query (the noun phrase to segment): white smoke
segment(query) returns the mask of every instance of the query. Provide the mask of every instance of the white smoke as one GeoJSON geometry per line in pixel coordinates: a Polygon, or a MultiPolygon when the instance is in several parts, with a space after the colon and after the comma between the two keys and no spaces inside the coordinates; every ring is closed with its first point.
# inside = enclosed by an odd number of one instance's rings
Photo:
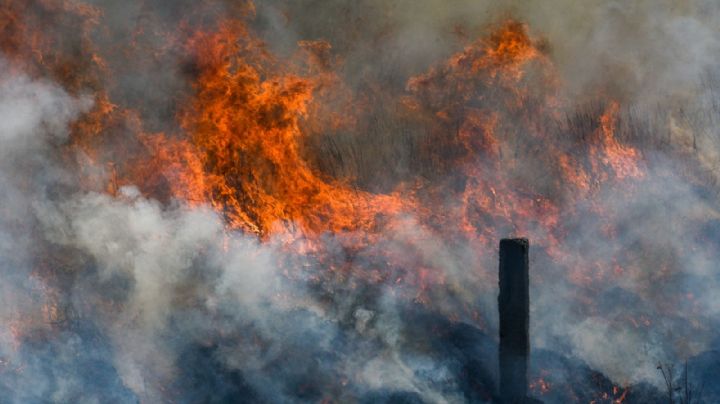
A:
{"type": "MultiPolygon", "coordinates": [[[[72,97],[59,87],[49,82],[34,80],[14,70],[11,65],[0,59],[0,190],[0,297],[2,304],[0,310],[0,321],[3,325],[0,335],[0,352],[4,372],[19,375],[14,381],[12,377],[5,378],[0,386],[10,390],[12,395],[4,398],[13,402],[21,402],[24,394],[46,394],[58,401],[68,400],[63,386],[51,387],[52,382],[43,375],[35,373],[33,368],[23,370],[23,361],[19,360],[22,334],[37,330],[47,330],[55,314],[51,311],[53,296],[39,273],[43,264],[35,254],[37,250],[37,224],[31,208],[34,203],[45,199],[52,186],[62,184],[66,178],[52,149],[67,140],[69,123],[92,105],[92,101],[84,97],[72,97]]],[[[74,383],[69,374],[66,383],[74,383]]],[[[60,378],[63,370],[57,369],[60,378]]]]}

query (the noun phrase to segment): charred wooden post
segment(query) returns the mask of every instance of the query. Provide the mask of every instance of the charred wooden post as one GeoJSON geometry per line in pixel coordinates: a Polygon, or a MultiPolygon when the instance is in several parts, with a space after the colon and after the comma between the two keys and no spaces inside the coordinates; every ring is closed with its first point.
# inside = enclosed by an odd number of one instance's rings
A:
{"type": "Polygon", "coordinates": [[[529,341],[529,261],[528,257],[529,243],[527,239],[504,239],[500,242],[499,265],[499,297],[498,295],[500,340],[499,351],[500,377],[500,397],[503,403],[523,403],[527,401],[527,369],[530,346],[529,341]]]}

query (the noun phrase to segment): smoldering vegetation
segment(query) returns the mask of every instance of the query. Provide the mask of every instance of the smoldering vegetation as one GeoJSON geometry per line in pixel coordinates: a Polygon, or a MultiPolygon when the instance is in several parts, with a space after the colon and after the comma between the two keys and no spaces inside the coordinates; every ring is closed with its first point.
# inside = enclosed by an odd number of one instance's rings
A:
{"type": "MultiPolygon", "coordinates": [[[[100,182],[111,175],[105,167],[66,149],[71,124],[92,108],[94,90],[103,86],[110,98],[135,107],[148,131],[177,131],[177,103],[191,92],[197,66],[182,51],[156,52],[167,42],[163,28],[181,23],[210,28],[221,17],[249,18],[253,28],[280,60],[297,52],[297,41],[327,40],[332,48],[319,65],[337,70],[357,106],[357,124],[329,128],[305,120],[304,156],[322,175],[349,183],[359,191],[390,192],[402,183],[432,184],[419,196],[439,212],[454,209],[472,184],[508,183],[523,193],[554,202],[564,213],[556,236],[535,220],[522,229],[537,245],[532,251],[531,329],[532,345],[530,391],[545,402],[662,402],[667,399],[656,364],[688,362],[689,375],[704,402],[718,401],[718,253],[720,226],[718,191],[720,82],[715,71],[717,9],[709,2],[620,4],[613,2],[490,5],[482,2],[360,2],[268,1],[256,3],[254,15],[234,2],[189,2],[152,1],[129,3],[94,1],[103,11],[103,27],[89,33],[93,45],[56,11],[33,3],[24,11],[25,22],[63,38],[55,56],[71,54],[84,61],[95,47],[103,49],[116,81],[104,84],[87,66],[73,62],[55,70],[19,73],[4,68],[0,80],[0,271],[2,307],[0,311],[0,395],[8,402],[336,402],[382,403],[493,402],[497,381],[496,260],[493,241],[519,230],[512,218],[475,209],[471,226],[490,240],[488,245],[472,244],[451,231],[441,215],[425,224],[411,212],[372,244],[350,249],[345,241],[359,234],[325,234],[321,254],[292,254],[283,248],[283,241],[226,231],[221,213],[170,198],[160,183],[152,197],[130,184],[114,194],[90,192],[76,181],[78,164],[100,182]],[[455,86],[442,61],[462,50],[499,20],[510,17],[523,21],[544,41],[538,45],[559,70],[561,98],[573,100],[556,116],[544,116],[547,86],[540,67],[520,83],[529,93],[520,108],[507,107],[516,95],[509,89],[474,79],[455,86]],[[621,188],[601,179],[617,173],[607,164],[590,180],[591,198],[575,198],[547,146],[566,151],[591,172],[593,148],[610,100],[621,101],[613,131],[616,140],[639,151],[644,176],[621,188]],[[482,139],[468,147],[461,137],[469,109],[492,108],[499,114],[499,153],[492,154],[482,139]],[[135,40],[141,49],[130,64],[113,43],[135,40]],[[428,87],[412,88],[407,81],[434,68],[428,87]],[[425,114],[407,113],[404,97],[415,97],[425,114]],[[566,256],[554,256],[550,238],[561,240],[566,256]],[[438,283],[422,283],[422,268],[430,268],[438,283]],[[449,119],[434,120],[439,111],[448,112],[449,119]]],[[[132,119],[109,122],[94,142],[100,161],[149,153],[135,137],[132,119]]],[[[117,171],[138,161],[129,157],[117,163],[117,171]]]]}

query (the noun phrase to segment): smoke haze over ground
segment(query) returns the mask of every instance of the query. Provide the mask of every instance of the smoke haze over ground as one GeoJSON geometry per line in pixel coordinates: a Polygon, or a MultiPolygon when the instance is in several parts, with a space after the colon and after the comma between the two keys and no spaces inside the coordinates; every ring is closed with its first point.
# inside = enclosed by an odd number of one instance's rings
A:
{"type": "Polygon", "coordinates": [[[389,403],[494,402],[497,382],[497,244],[500,238],[523,235],[531,240],[531,394],[546,402],[664,402],[666,389],[657,364],[688,363],[688,379],[703,403],[718,401],[719,337],[720,150],[718,72],[720,7],[709,1],[565,1],[528,2],[442,1],[160,1],[0,0],[0,385],[0,402],[18,403],[384,402],[389,403]]]}

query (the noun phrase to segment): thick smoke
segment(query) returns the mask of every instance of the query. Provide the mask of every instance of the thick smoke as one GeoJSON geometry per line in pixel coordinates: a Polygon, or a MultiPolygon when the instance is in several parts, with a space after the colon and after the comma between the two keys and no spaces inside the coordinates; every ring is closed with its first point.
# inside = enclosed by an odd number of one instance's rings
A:
{"type": "Polygon", "coordinates": [[[320,399],[332,388],[338,395],[361,396],[377,390],[381,397],[399,390],[432,401],[442,401],[457,394],[434,387],[427,382],[448,383],[448,370],[423,355],[402,354],[403,324],[391,292],[380,290],[376,308],[346,307],[333,314],[304,285],[309,279],[289,279],[282,274],[284,255],[270,243],[237,233],[226,234],[221,218],[207,208],[169,207],[140,196],[135,187],[122,188],[117,196],[80,192],[71,182],[56,154],[67,140],[69,122],[92,105],[84,98],[73,98],[53,84],[33,80],[19,73],[2,77],[0,110],[9,123],[3,129],[3,258],[3,323],[10,325],[2,339],[2,395],[11,402],[158,402],[167,398],[166,388],[179,402],[233,401],[282,402],[320,399]],[[54,268],[43,269],[37,257],[52,244],[54,268]],[[353,392],[338,390],[350,382],[353,392]]]}
{"type": "MultiPolygon", "coordinates": [[[[41,250],[34,205],[46,200],[67,184],[67,177],[62,168],[57,148],[69,138],[68,124],[91,105],[90,99],[71,97],[57,85],[48,82],[32,80],[23,74],[14,73],[8,64],[0,60],[0,118],[0,178],[2,214],[0,218],[0,268],[2,304],[1,314],[3,329],[0,340],[3,378],[0,387],[4,400],[11,402],[28,402],[42,397],[59,402],[70,400],[88,381],[78,374],[72,358],[82,352],[86,355],[81,361],[91,361],[104,348],[91,344],[83,346],[71,334],[59,333],[47,343],[41,342],[44,334],[50,332],[52,322],[59,317],[54,310],[57,292],[44,282],[41,268],[44,264],[38,256],[41,250]],[[27,335],[27,343],[21,342],[22,335],[27,335]]],[[[98,369],[100,375],[106,369],[98,369]]],[[[89,398],[94,392],[88,391],[89,398]]]]}
{"type": "MultiPolygon", "coordinates": [[[[539,247],[532,252],[532,381],[542,376],[553,385],[546,402],[591,401],[617,384],[630,387],[637,402],[656,400],[662,384],[655,364],[690,359],[693,375],[700,382],[718,366],[718,285],[716,245],[720,239],[720,207],[717,201],[718,136],[714,125],[718,111],[712,70],[719,50],[718,7],[708,1],[552,2],[406,1],[265,1],[256,3],[254,14],[230,2],[204,1],[201,14],[189,15],[196,2],[91,2],[102,10],[107,26],[89,33],[117,73],[108,95],[138,109],[147,131],[177,130],[177,103],[193,90],[189,83],[197,72],[180,47],[168,51],[164,28],[180,24],[209,29],[222,17],[251,18],[252,27],[280,59],[296,54],[299,40],[326,40],[332,46],[327,68],[336,69],[352,99],[372,107],[357,116],[373,124],[338,133],[308,124],[307,157],[319,171],[369,191],[385,191],[404,181],[423,181],[461,190],[468,185],[455,171],[474,169],[488,183],[511,180],[556,202],[568,214],[559,237],[537,222],[520,229],[539,247]],[[432,139],[429,127],[394,117],[397,98],[416,95],[408,84],[410,78],[429,71],[509,17],[527,23],[561,80],[557,95],[570,118],[557,129],[558,147],[582,150],[572,116],[589,117],[593,131],[598,125],[590,100],[621,102],[619,139],[642,150],[644,177],[630,181],[630,187],[600,186],[588,200],[567,194],[553,162],[537,147],[528,146],[521,164],[504,154],[497,167],[480,157],[435,174],[416,146],[432,139]],[[126,41],[131,25],[159,28],[138,34],[142,57],[130,64],[111,51],[114,42],[126,41]],[[548,239],[559,239],[570,256],[552,257],[548,239]]],[[[0,342],[0,395],[9,402],[319,402],[492,402],[496,380],[496,250],[445,236],[410,211],[393,221],[373,242],[357,250],[348,250],[346,240],[364,237],[356,232],[323,235],[321,257],[288,253],[284,240],[227,230],[221,213],[205,205],[146,195],[132,183],[112,193],[87,191],[73,171],[79,164],[105,182],[113,174],[79,150],[67,147],[72,124],[94,105],[81,88],[64,89],[50,78],[31,77],[8,64],[0,64],[0,289],[2,299],[0,342]]],[[[98,150],[103,157],[139,149],[128,121],[101,132],[98,150]]],[[[513,110],[498,107],[503,120],[501,148],[518,150],[517,142],[533,143],[513,110]]],[[[480,231],[493,241],[521,230],[501,217],[482,218],[480,231]]],[[[449,197],[433,208],[452,212],[461,202],[449,197]]],[[[297,251],[318,248],[299,237],[297,251]]],[[[543,92],[547,83],[531,82],[527,86],[543,92]]],[[[710,381],[707,394],[717,394],[717,386],[710,381]]],[[[481,101],[493,105],[499,92],[481,101]]]]}
{"type": "Polygon", "coordinates": [[[718,281],[714,263],[718,257],[712,246],[715,242],[715,220],[707,220],[716,215],[718,208],[714,200],[699,189],[687,184],[672,171],[683,169],[666,161],[664,157],[656,157],[652,173],[630,196],[610,189],[602,196],[601,203],[614,212],[611,222],[620,224],[611,239],[603,232],[608,223],[581,220],[568,226],[572,229],[567,241],[578,253],[567,265],[576,266],[590,277],[596,277],[601,268],[586,267],[592,260],[599,259],[608,271],[616,271],[619,276],[603,281],[599,276],[592,299],[598,304],[598,313],[579,312],[567,303],[578,298],[574,289],[567,289],[556,279],[543,278],[535,290],[536,304],[535,309],[537,345],[550,348],[554,343],[564,346],[593,367],[620,381],[656,380],[657,372],[648,362],[664,362],[690,357],[713,346],[715,337],[716,317],[712,308],[718,281]],[[616,320],[628,325],[618,328],[616,320]]]}

